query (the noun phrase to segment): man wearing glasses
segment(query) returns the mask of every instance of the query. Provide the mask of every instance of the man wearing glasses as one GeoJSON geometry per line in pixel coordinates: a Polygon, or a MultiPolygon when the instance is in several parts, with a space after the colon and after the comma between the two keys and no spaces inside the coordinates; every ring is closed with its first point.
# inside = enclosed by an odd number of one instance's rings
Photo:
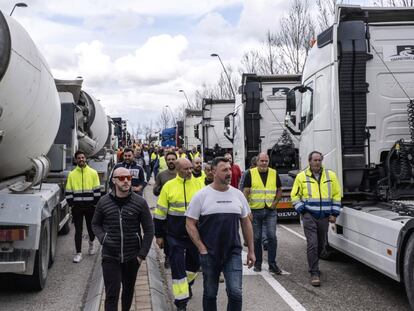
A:
{"type": "Polygon", "coordinates": [[[102,244],[102,266],[106,297],[105,304],[105,310],[117,310],[120,289],[122,284],[122,310],[129,310],[131,306],[134,292],[135,282],[139,266],[146,257],[150,248],[154,234],[154,228],[151,214],[147,202],[140,196],[131,191],[131,185],[132,177],[129,170],[123,167],[119,167],[113,171],[112,181],[114,185],[114,191],[102,197],[98,203],[92,222],[92,228],[96,236],[102,244]],[[143,238],[141,235],[141,227],[143,232],[143,238]]]}

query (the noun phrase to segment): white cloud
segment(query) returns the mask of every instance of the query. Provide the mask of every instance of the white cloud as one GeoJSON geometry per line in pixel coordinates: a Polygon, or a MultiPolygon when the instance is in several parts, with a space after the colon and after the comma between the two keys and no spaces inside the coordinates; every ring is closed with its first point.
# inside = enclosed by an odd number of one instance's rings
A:
{"type": "Polygon", "coordinates": [[[173,79],[184,71],[188,65],[179,58],[188,45],[188,41],[184,36],[180,35],[173,37],[165,34],[149,38],[147,42],[141,47],[137,49],[133,55],[130,54],[120,58],[115,61],[115,67],[118,77],[125,83],[132,83],[151,84],[164,82],[173,79]]]}

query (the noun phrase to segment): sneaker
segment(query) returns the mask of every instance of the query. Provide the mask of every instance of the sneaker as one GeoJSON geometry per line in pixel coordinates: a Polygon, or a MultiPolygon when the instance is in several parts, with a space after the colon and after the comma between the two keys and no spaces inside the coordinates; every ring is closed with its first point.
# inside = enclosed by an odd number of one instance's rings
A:
{"type": "Polygon", "coordinates": [[[169,269],[170,267],[169,259],[167,258],[165,258],[164,267],[165,269],[169,269]]]}
{"type": "Polygon", "coordinates": [[[74,264],[75,263],[79,263],[82,259],[82,253],[77,253],[73,259],[74,264]]]}
{"type": "Polygon", "coordinates": [[[254,268],[254,272],[261,272],[261,270],[262,270],[260,266],[255,266],[254,268]]]}
{"type": "Polygon", "coordinates": [[[90,255],[94,255],[96,252],[96,250],[94,246],[94,242],[93,241],[89,241],[89,245],[88,254],[90,255]]]}
{"type": "Polygon", "coordinates": [[[311,285],[315,287],[319,287],[321,283],[320,281],[320,277],[316,275],[312,276],[311,277],[311,285]]]}
{"type": "Polygon", "coordinates": [[[279,275],[282,274],[282,270],[275,264],[271,264],[273,265],[269,265],[269,272],[272,273],[279,275]]]}

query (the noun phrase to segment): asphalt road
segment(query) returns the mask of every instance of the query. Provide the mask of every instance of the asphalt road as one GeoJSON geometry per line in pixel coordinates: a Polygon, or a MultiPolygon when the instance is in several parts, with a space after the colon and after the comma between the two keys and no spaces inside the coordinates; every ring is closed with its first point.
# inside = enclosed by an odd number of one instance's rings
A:
{"type": "MultiPolygon", "coordinates": [[[[353,311],[362,310],[397,310],[401,311],[410,310],[403,285],[362,264],[343,254],[338,254],[334,261],[320,261],[322,286],[318,288],[312,287],[309,282],[309,275],[307,271],[306,250],[306,241],[291,231],[303,236],[303,231],[300,224],[293,222],[280,224],[277,231],[278,239],[278,246],[277,263],[284,273],[278,276],[271,275],[266,270],[259,274],[245,268],[243,274],[243,310],[336,310],[353,311]]],[[[201,310],[202,300],[202,277],[200,277],[193,288],[193,297],[188,306],[191,311],[201,310]]],[[[218,310],[226,310],[227,300],[224,284],[220,284],[218,299],[218,310]]],[[[262,268],[266,269],[268,264],[264,263],[262,268]]]]}
{"type": "MultiPolygon", "coordinates": [[[[22,291],[19,286],[0,276],[0,311],[55,311],[59,310],[72,311],[80,311],[86,297],[89,280],[97,255],[91,256],[87,255],[87,250],[88,246],[87,239],[83,240],[83,249],[84,258],[81,263],[75,265],[72,261],[75,252],[74,245],[74,229],[72,225],[70,233],[65,236],[58,236],[57,256],[53,266],[49,269],[49,273],[46,285],[42,291],[38,292],[22,291]]],[[[86,232],[86,228],[84,228],[84,235],[86,232]]]]}

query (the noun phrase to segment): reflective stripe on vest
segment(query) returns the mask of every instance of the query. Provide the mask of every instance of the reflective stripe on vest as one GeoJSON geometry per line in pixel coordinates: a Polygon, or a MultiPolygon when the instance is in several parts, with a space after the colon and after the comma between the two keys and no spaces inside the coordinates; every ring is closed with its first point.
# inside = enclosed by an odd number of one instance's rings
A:
{"type": "Polygon", "coordinates": [[[261,177],[257,168],[250,169],[251,175],[251,187],[249,201],[250,207],[253,209],[260,209],[266,206],[271,206],[275,197],[276,193],[276,181],[277,173],[275,169],[268,168],[268,173],[266,183],[266,185],[264,185],[261,177]]]}

